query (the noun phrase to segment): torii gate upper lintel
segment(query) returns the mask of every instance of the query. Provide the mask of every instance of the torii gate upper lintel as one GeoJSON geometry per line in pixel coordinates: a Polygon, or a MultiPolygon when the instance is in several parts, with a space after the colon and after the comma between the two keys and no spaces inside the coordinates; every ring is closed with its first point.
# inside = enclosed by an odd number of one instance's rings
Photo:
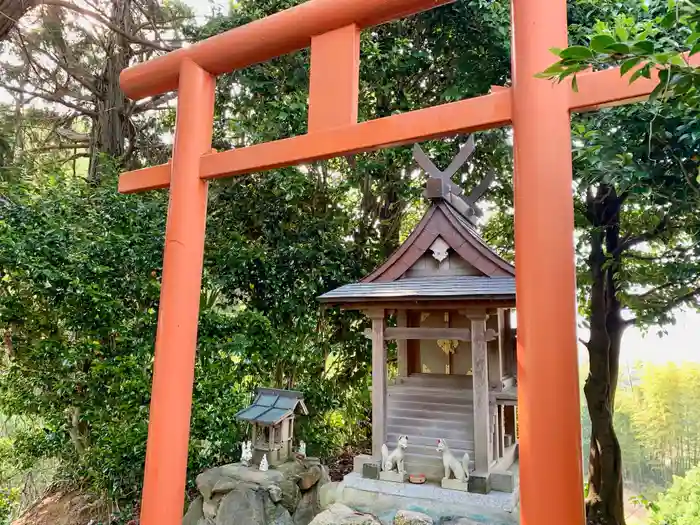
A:
{"type": "Polygon", "coordinates": [[[517,274],[521,524],[528,525],[555,523],[581,525],[584,521],[577,360],[570,119],[570,113],[639,100],[651,93],[658,80],[641,79],[631,85],[615,69],[578,75],[578,93],[569,86],[534,77],[555,60],[549,49],[567,47],[566,0],[514,0],[512,11],[513,45],[512,88],[496,87],[487,95],[366,122],[357,123],[361,29],[447,4],[452,0],[313,0],[123,71],[120,83],[126,95],[136,100],[178,89],[177,122],[172,162],[120,175],[119,192],[128,193],[170,187],[170,198],[166,234],[141,519],[142,525],[176,525],[181,523],[185,486],[191,403],[204,244],[208,180],[259,171],[512,124],[515,147],[515,237],[517,274]],[[307,134],[219,153],[211,151],[216,76],[307,47],[311,48],[310,96],[307,134]]]}

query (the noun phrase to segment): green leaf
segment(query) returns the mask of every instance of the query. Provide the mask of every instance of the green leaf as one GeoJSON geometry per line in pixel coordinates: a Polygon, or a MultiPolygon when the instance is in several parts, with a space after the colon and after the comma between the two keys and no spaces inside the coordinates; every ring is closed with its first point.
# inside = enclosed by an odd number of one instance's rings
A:
{"type": "Polygon", "coordinates": [[[560,57],[564,59],[587,60],[592,59],[594,55],[592,51],[588,48],[583,46],[572,46],[560,52],[560,57]]]}
{"type": "Polygon", "coordinates": [[[594,51],[598,53],[606,53],[606,48],[616,43],[615,39],[608,35],[595,35],[591,40],[590,44],[590,48],[594,51]]]}
{"type": "Polygon", "coordinates": [[[655,47],[654,42],[647,40],[643,40],[633,44],[632,49],[636,54],[649,55],[654,53],[655,47]]]}
{"type": "Polygon", "coordinates": [[[641,57],[635,57],[627,60],[621,65],[620,70],[621,76],[623,76],[628,72],[634,67],[639,64],[642,59],[641,57]]]}
{"type": "Polygon", "coordinates": [[[686,40],[686,44],[688,45],[692,45],[700,39],[700,32],[696,32],[694,31],[686,40]]]}
{"type": "Polygon", "coordinates": [[[578,86],[577,77],[575,74],[572,78],[572,89],[574,92],[578,92],[578,86]]]}
{"type": "Polygon", "coordinates": [[[700,42],[698,42],[694,44],[690,51],[690,56],[691,56],[699,52],[700,52],[700,42]]]}
{"type": "Polygon", "coordinates": [[[659,25],[665,29],[669,29],[674,26],[677,20],[677,16],[675,10],[669,10],[669,12],[664,16],[659,25]]]}
{"type": "Polygon", "coordinates": [[[657,84],[653,91],[650,93],[649,98],[648,100],[652,102],[656,100],[659,96],[665,89],[665,85],[663,82],[659,82],[661,83],[657,84]]]}
{"type": "Polygon", "coordinates": [[[621,43],[616,43],[606,47],[605,52],[609,53],[612,52],[616,54],[626,55],[630,53],[630,48],[627,44],[621,43]]]}
{"type": "Polygon", "coordinates": [[[621,25],[617,25],[615,29],[615,33],[618,38],[620,41],[624,41],[628,39],[629,35],[628,31],[625,27],[621,25]]]}
{"type": "Polygon", "coordinates": [[[631,76],[629,82],[631,84],[638,79],[644,74],[644,70],[645,68],[644,67],[635,71],[631,76]]]}
{"type": "Polygon", "coordinates": [[[664,65],[668,64],[668,63],[671,58],[672,54],[670,53],[657,53],[659,54],[655,54],[652,58],[656,63],[664,65]]]}
{"type": "Polygon", "coordinates": [[[558,62],[551,65],[542,72],[542,73],[547,74],[559,73],[565,70],[565,68],[562,62],[558,62]]]}

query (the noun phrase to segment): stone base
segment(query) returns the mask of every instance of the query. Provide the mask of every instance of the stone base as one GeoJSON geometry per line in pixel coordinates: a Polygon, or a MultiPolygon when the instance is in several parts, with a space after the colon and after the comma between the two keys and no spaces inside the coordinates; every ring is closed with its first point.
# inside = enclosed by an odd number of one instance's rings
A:
{"type": "Polygon", "coordinates": [[[492,490],[503,492],[507,492],[512,493],[515,489],[516,480],[514,474],[509,471],[504,472],[492,472],[490,478],[490,485],[492,490]]]}
{"type": "Polygon", "coordinates": [[[378,480],[380,473],[380,468],[379,463],[373,463],[369,462],[362,465],[362,477],[364,478],[378,480]]]}
{"type": "Polygon", "coordinates": [[[469,483],[460,481],[456,479],[442,478],[441,484],[442,488],[447,489],[456,490],[464,492],[469,492],[469,483]]]}
{"type": "Polygon", "coordinates": [[[361,454],[353,457],[353,472],[360,474],[364,473],[363,472],[363,468],[364,464],[373,462],[372,456],[368,455],[361,454]]]}
{"type": "Polygon", "coordinates": [[[439,483],[428,483],[421,485],[406,483],[395,483],[363,478],[358,474],[350,473],[339,486],[336,501],[372,514],[378,517],[386,523],[391,523],[398,509],[417,511],[432,516],[436,524],[441,523],[440,517],[452,517],[442,521],[449,524],[456,516],[470,518],[474,523],[494,525],[517,525],[518,493],[503,493],[493,491],[486,495],[441,488],[439,483]]]}
{"type": "Polygon", "coordinates": [[[407,472],[401,473],[394,471],[382,471],[379,475],[379,479],[383,481],[388,481],[398,483],[403,483],[407,482],[409,478],[409,474],[407,472]]]}
{"type": "Polygon", "coordinates": [[[486,494],[490,493],[491,489],[491,482],[489,473],[480,473],[476,472],[471,474],[469,481],[469,491],[475,493],[482,494],[486,494]]]}

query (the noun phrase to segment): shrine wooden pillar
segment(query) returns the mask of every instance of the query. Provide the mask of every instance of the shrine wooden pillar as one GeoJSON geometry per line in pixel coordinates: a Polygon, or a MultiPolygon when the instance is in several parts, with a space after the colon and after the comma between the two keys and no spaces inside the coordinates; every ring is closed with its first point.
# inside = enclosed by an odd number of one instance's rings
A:
{"type": "Polygon", "coordinates": [[[474,423],[475,470],[477,474],[488,474],[489,468],[493,458],[493,453],[490,438],[492,431],[489,402],[489,389],[488,366],[487,337],[486,322],[489,316],[485,314],[470,314],[468,316],[471,322],[471,337],[474,423]]]}
{"type": "MultiPolygon", "coordinates": [[[[408,339],[397,339],[396,343],[397,345],[397,352],[398,374],[399,377],[408,377],[409,372],[408,361],[408,339]]],[[[397,328],[404,328],[408,326],[408,316],[406,310],[397,310],[396,317],[396,324],[397,328]]]]}
{"type": "Polygon", "coordinates": [[[188,446],[204,247],[208,183],[200,178],[200,157],[211,151],[215,84],[214,78],[191,60],[187,59],[180,65],[176,130],[171,171],[170,198],[165,237],[162,282],[155,349],[153,380],[141,515],[143,525],[177,524],[181,521],[185,495],[188,446]]]}
{"type": "Polygon", "coordinates": [[[386,439],[387,415],[386,409],[387,401],[387,357],[384,337],[385,327],[385,311],[381,309],[366,312],[372,322],[372,330],[371,334],[372,348],[372,453],[374,460],[381,459],[381,449],[386,439]]]}
{"type": "Polygon", "coordinates": [[[584,522],[579,386],[576,335],[576,298],[570,114],[572,92],[569,83],[556,84],[535,76],[553,63],[551,47],[567,48],[567,3],[563,0],[513,0],[512,5],[513,33],[513,115],[515,166],[514,190],[516,277],[518,324],[517,350],[520,418],[520,449],[521,525],[541,525],[549,523],[580,525],[584,522]]]}

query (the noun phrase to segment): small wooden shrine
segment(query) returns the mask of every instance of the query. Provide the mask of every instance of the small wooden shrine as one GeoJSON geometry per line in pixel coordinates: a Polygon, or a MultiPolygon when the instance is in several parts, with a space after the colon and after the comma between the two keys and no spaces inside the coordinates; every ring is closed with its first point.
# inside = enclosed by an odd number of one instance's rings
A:
{"type": "Polygon", "coordinates": [[[444,439],[457,458],[468,452],[472,460],[471,477],[477,480],[480,491],[497,490],[512,491],[516,482],[511,467],[517,456],[516,414],[517,402],[516,331],[510,326],[515,303],[515,268],[487,246],[475,229],[475,218],[481,213],[474,203],[488,189],[489,181],[485,181],[468,197],[450,179],[472,153],[474,146],[471,138],[445,173],[437,169],[417,146],[413,155],[429,176],[425,193],[431,205],[417,227],[390,258],[360,282],[346,285],[322,295],[319,299],[322,303],[364,312],[371,320],[372,360],[372,461],[379,459],[383,442],[393,449],[400,434],[409,436],[405,462],[408,473],[421,473],[434,480],[442,478],[444,472],[441,457],[436,451],[437,439],[444,439]],[[396,340],[398,357],[397,378],[388,379],[386,340],[396,340]]]}
{"type": "Polygon", "coordinates": [[[294,391],[268,388],[256,388],[253,404],[236,414],[235,418],[252,424],[253,464],[259,464],[263,456],[267,454],[267,460],[270,465],[278,465],[293,457],[294,420],[297,414],[308,415],[308,411],[304,403],[302,393],[294,391]]]}

